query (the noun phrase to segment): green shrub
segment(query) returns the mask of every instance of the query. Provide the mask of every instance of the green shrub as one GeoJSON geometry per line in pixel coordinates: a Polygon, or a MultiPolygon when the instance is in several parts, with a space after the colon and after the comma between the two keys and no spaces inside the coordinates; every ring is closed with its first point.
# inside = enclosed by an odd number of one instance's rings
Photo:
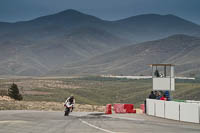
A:
{"type": "Polygon", "coordinates": [[[19,92],[18,86],[17,85],[13,83],[9,89],[8,90],[8,95],[12,98],[16,100],[22,100],[23,98],[21,94],[19,92]]]}

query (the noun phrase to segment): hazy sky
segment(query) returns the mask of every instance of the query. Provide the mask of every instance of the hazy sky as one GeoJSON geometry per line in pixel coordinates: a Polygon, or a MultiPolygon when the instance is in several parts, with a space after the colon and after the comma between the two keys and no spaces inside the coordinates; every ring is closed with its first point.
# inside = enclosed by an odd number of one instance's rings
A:
{"type": "Polygon", "coordinates": [[[136,15],[149,13],[166,14],[173,14],[184,18],[192,21],[196,23],[200,24],[200,0],[0,0],[0,21],[8,22],[12,22],[24,20],[29,20],[37,17],[55,13],[61,11],[68,9],[75,9],[88,14],[96,16],[103,19],[110,20],[115,20],[127,17],[136,15]]]}

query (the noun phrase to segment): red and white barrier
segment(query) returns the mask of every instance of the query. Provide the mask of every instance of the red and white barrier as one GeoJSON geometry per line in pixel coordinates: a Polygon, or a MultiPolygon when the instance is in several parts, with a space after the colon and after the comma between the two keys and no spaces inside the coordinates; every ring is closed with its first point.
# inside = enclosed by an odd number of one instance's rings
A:
{"type": "Polygon", "coordinates": [[[146,105],[142,104],[140,105],[140,109],[141,109],[144,114],[145,112],[145,106],[146,105]]]}
{"type": "Polygon", "coordinates": [[[114,109],[115,113],[126,113],[126,110],[124,108],[124,104],[114,104],[114,109]]]}
{"type": "Polygon", "coordinates": [[[136,113],[136,109],[135,111],[134,106],[133,104],[114,104],[114,109],[115,113],[136,113]]]}
{"type": "Polygon", "coordinates": [[[112,105],[111,104],[107,104],[106,107],[106,112],[104,113],[108,114],[112,114],[112,105]]]}
{"type": "Polygon", "coordinates": [[[124,104],[124,108],[126,111],[126,113],[136,113],[136,110],[134,110],[134,105],[132,104],[124,104]]]}

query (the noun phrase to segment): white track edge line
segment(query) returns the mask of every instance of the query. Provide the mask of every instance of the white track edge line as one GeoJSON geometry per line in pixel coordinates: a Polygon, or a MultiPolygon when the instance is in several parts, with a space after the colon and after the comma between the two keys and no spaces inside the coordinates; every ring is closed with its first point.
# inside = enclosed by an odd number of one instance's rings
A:
{"type": "Polygon", "coordinates": [[[106,129],[105,129],[98,127],[87,122],[82,120],[83,119],[79,119],[81,122],[89,126],[97,129],[108,133],[117,133],[106,129]]]}

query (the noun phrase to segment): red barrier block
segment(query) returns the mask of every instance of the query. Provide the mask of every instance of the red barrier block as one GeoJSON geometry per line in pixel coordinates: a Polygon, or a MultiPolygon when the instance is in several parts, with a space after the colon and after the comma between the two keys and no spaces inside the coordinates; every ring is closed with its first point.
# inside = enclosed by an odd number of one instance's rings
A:
{"type": "Polygon", "coordinates": [[[124,108],[126,111],[126,113],[136,113],[136,110],[134,110],[134,105],[132,104],[124,104],[124,108]]]}
{"type": "Polygon", "coordinates": [[[115,113],[126,113],[126,110],[124,108],[124,104],[114,104],[114,109],[115,113]]]}
{"type": "Polygon", "coordinates": [[[108,114],[112,114],[112,105],[111,104],[107,104],[106,107],[106,112],[104,113],[108,114]]]}
{"type": "Polygon", "coordinates": [[[145,106],[146,105],[142,104],[141,103],[140,108],[143,112],[144,114],[145,112],[145,106]]]}
{"type": "Polygon", "coordinates": [[[125,112],[130,113],[136,113],[136,110],[128,110],[125,112]]]}

